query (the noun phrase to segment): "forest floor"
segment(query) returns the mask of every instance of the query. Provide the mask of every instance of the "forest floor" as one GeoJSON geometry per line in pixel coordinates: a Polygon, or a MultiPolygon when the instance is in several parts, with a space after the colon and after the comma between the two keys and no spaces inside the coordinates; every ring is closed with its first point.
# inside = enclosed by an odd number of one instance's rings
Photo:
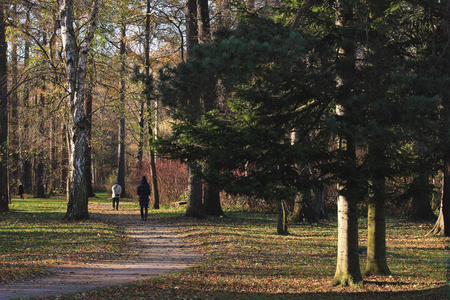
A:
{"type": "Polygon", "coordinates": [[[166,273],[174,272],[185,269],[200,263],[202,256],[200,252],[187,245],[176,231],[165,225],[161,224],[149,217],[147,222],[141,221],[138,209],[113,211],[110,204],[102,203],[94,203],[90,205],[91,218],[114,223],[123,227],[125,231],[131,238],[130,253],[122,255],[118,259],[97,261],[93,263],[57,265],[48,269],[49,275],[3,285],[0,285],[0,300],[6,299],[57,296],[77,292],[92,290],[100,287],[115,286],[143,280],[150,277],[166,273]]]}

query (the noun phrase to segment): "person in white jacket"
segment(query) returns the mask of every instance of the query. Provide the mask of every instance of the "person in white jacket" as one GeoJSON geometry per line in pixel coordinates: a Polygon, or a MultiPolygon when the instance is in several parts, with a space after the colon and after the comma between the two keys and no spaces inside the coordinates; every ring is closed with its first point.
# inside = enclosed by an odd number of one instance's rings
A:
{"type": "Polygon", "coordinates": [[[119,201],[122,190],[122,187],[118,184],[117,180],[114,185],[112,187],[112,197],[113,209],[119,210],[118,209],[119,205],[119,201]]]}

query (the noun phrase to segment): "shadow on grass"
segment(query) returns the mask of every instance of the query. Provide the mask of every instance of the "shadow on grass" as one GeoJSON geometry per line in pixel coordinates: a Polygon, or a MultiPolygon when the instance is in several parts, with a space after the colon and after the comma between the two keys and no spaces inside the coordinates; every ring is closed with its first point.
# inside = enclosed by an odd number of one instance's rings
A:
{"type": "Polygon", "coordinates": [[[337,288],[328,292],[295,292],[291,293],[281,292],[265,293],[248,291],[242,292],[226,291],[220,290],[210,291],[205,289],[200,286],[194,287],[176,285],[172,286],[167,281],[157,280],[150,280],[128,285],[103,289],[89,292],[83,294],[79,293],[67,296],[57,298],[62,300],[77,299],[110,299],[113,297],[119,299],[158,299],[162,300],[171,299],[209,299],[222,300],[229,299],[244,300],[275,299],[279,300],[304,299],[355,299],[359,300],[370,299],[433,299],[437,300],[442,299],[448,299],[450,290],[448,286],[443,286],[436,288],[425,289],[414,291],[404,291],[372,292],[356,291],[349,288],[337,288]]]}

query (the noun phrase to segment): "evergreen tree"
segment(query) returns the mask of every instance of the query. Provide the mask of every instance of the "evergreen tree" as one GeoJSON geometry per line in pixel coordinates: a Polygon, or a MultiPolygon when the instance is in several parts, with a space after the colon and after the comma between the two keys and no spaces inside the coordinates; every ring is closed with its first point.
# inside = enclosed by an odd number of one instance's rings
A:
{"type": "Polygon", "coordinates": [[[322,64],[320,57],[310,50],[320,45],[317,40],[302,36],[268,20],[256,19],[242,22],[234,31],[223,29],[215,33],[214,43],[200,45],[192,50],[190,60],[172,69],[164,69],[162,75],[162,89],[165,101],[178,108],[177,121],[172,138],[164,150],[173,157],[194,161],[198,160],[210,164],[210,168],[204,170],[200,166],[194,170],[203,176],[207,182],[215,183],[228,192],[255,196],[275,201],[291,198],[295,191],[304,187],[306,178],[295,166],[296,162],[311,160],[316,156],[320,156],[320,148],[328,141],[320,134],[312,141],[313,149],[299,143],[290,144],[287,134],[295,128],[303,135],[307,134],[321,122],[323,113],[329,108],[330,98],[326,96],[327,90],[319,87],[328,86],[332,76],[326,74],[327,66],[322,64]],[[205,113],[200,120],[193,118],[186,103],[189,98],[202,98],[215,90],[219,81],[224,104],[221,110],[217,109],[205,113]],[[322,67],[325,71],[319,72],[322,67]]]}

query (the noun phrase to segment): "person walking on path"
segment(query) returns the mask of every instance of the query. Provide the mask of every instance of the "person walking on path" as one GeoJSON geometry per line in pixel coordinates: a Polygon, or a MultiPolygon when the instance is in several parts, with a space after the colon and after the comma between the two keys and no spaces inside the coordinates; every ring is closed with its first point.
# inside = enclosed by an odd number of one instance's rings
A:
{"type": "Polygon", "coordinates": [[[22,182],[19,182],[18,192],[21,199],[24,199],[23,195],[24,193],[24,188],[22,182]]]}
{"type": "Polygon", "coordinates": [[[146,176],[142,176],[142,179],[140,184],[138,185],[137,190],[137,195],[139,195],[139,200],[141,216],[141,220],[143,221],[147,221],[148,208],[149,202],[149,195],[151,194],[151,190],[146,178],[146,176]]]}
{"type": "Polygon", "coordinates": [[[118,181],[115,181],[115,183],[112,187],[112,197],[113,211],[114,209],[118,210],[119,206],[119,202],[120,196],[122,192],[122,188],[118,183],[118,181]]]}

